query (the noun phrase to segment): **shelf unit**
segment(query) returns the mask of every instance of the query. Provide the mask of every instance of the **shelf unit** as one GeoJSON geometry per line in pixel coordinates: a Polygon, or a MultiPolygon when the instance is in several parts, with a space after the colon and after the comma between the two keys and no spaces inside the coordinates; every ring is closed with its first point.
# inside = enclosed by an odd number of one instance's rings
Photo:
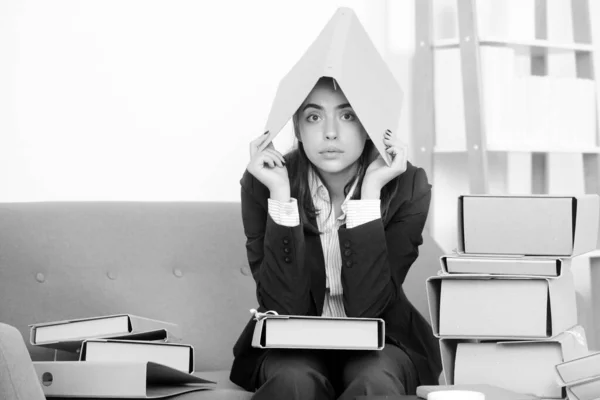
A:
{"type": "Polygon", "coordinates": [[[572,147],[534,147],[528,146],[502,147],[492,147],[487,144],[487,140],[483,102],[482,76],[479,48],[483,46],[501,46],[522,49],[531,56],[531,68],[535,75],[545,75],[547,71],[547,55],[557,52],[574,52],[577,74],[577,78],[594,79],[593,66],[594,47],[592,43],[588,0],[572,0],[572,19],[578,23],[573,24],[573,43],[569,43],[547,40],[547,25],[545,20],[546,6],[545,1],[538,1],[536,9],[536,39],[530,40],[509,39],[489,36],[482,38],[478,37],[477,27],[476,0],[457,0],[459,38],[438,40],[433,39],[433,0],[415,1],[416,31],[416,47],[414,65],[414,81],[418,83],[420,89],[413,92],[414,116],[414,136],[413,141],[415,163],[425,169],[432,178],[434,154],[464,153],[468,155],[470,193],[488,193],[488,176],[487,153],[492,152],[552,154],[550,153],[567,153],[580,154],[589,159],[584,162],[585,176],[600,179],[599,161],[590,159],[600,157],[600,143],[593,147],[588,148],[572,147]],[[465,120],[466,143],[458,144],[456,148],[437,148],[435,144],[434,77],[434,54],[437,49],[458,47],[460,51],[465,120]]]}
{"type": "MultiPolygon", "coordinates": [[[[437,159],[462,154],[467,158],[468,193],[489,194],[489,183],[488,154],[506,156],[509,174],[528,175],[529,193],[534,194],[549,194],[548,167],[550,158],[565,155],[580,155],[585,193],[600,193],[600,145],[598,137],[598,114],[596,106],[596,145],[588,147],[572,146],[525,146],[516,144],[508,146],[488,146],[484,113],[480,46],[509,47],[530,57],[532,75],[548,75],[548,56],[561,53],[574,54],[576,78],[595,80],[594,67],[595,50],[592,41],[589,0],[571,0],[571,15],[564,18],[572,18],[572,42],[562,42],[548,39],[547,0],[535,0],[535,39],[526,40],[504,37],[478,36],[476,0],[456,0],[458,21],[458,38],[435,40],[433,33],[433,0],[416,0],[415,5],[415,55],[413,67],[413,79],[415,86],[413,93],[413,157],[415,164],[425,169],[432,182],[436,186],[434,166],[437,159]],[[460,54],[464,108],[465,142],[451,147],[437,147],[435,137],[435,84],[434,55],[437,50],[457,48],[460,54]],[[524,165],[531,170],[518,168],[524,165]]],[[[597,289],[600,284],[600,250],[585,254],[589,276],[583,294],[586,299],[582,303],[587,310],[586,325],[590,330],[588,340],[591,349],[600,350],[600,317],[596,308],[600,306],[600,293],[597,289]]],[[[432,232],[433,222],[436,218],[436,208],[431,207],[426,229],[432,232]]],[[[598,85],[596,81],[595,98],[598,103],[598,85]]]]}
{"type": "MultiPolygon", "coordinates": [[[[559,148],[543,147],[489,147],[485,150],[488,152],[520,153],[560,153],[583,154],[600,154],[600,147],[591,147],[587,148],[579,147],[569,148],[563,147],[559,148]]],[[[434,154],[457,153],[466,153],[466,147],[448,148],[439,148],[434,145],[433,152],[434,154]]]]}
{"type": "MultiPolygon", "coordinates": [[[[593,52],[593,45],[584,43],[561,43],[542,39],[530,40],[514,40],[498,37],[485,37],[478,40],[479,45],[484,46],[493,46],[508,47],[527,50],[534,54],[538,54],[542,56],[548,52],[568,52],[572,51],[593,52]]],[[[442,39],[434,41],[431,47],[435,49],[452,48],[460,47],[460,43],[457,37],[452,39],[442,39]]],[[[472,40],[465,37],[464,41],[472,40]]]]}

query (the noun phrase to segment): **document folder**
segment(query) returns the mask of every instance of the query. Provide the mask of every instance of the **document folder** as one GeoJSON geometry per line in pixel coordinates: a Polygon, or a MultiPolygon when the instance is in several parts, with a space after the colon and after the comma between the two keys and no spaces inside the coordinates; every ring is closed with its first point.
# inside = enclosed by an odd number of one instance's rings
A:
{"type": "Polygon", "coordinates": [[[93,338],[104,338],[138,340],[162,340],[166,342],[177,342],[181,340],[181,330],[177,324],[128,314],[114,314],[116,315],[100,316],[39,323],[30,325],[30,344],[55,349],[75,352],[81,347],[83,340],[93,338]]]}
{"type": "Polygon", "coordinates": [[[54,362],[33,362],[40,383],[46,397],[120,398],[135,399],[157,399],[193,391],[213,389],[216,383],[163,365],[151,362],[101,362],[58,361],[54,362]]]}
{"type": "Polygon", "coordinates": [[[283,348],[349,350],[380,350],[384,347],[385,339],[385,325],[383,319],[371,318],[349,318],[281,315],[263,314],[265,316],[257,320],[253,337],[252,346],[259,348],[283,348]]]}

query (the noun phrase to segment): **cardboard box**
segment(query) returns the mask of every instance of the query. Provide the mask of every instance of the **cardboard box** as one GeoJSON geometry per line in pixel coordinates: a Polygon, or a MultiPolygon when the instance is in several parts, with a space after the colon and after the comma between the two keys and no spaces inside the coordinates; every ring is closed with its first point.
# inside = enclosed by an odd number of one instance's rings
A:
{"type": "Polygon", "coordinates": [[[489,256],[461,255],[444,255],[440,258],[441,268],[444,273],[453,274],[471,274],[504,275],[541,276],[554,277],[561,276],[563,270],[570,267],[571,263],[571,258],[544,257],[528,256],[497,256],[493,257],[489,256]]]}
{"type": "Polygon", "coordinates": [[[567,392],[569,400],[600,400],[600,375],[594,379],[582,382],[572,386],[567,387],[567,392]]]}
{"type": "Polygon", "coordinates": [[[346,350],[382,350],[385,342],[385,323],[383,319],[375,318],[348,318],[277,315],[268,314],[256,321],[252,343],[252,347],[263,348],[329,349],[346,350]]]}
{"type": "Polygon", "coordinates": [[[565,386],[572,385],[596,378],[600,379],[600,352],[595,352],[597,353],[588,354],[582,357],[578,358],[556,365],[556,369],[561,383],[565,386]]]}
{"type": "Polygon", "coordinates": [[[497,342],[479,341],[471,339],[440,339],[440,345],[444,377],[447,384],[488,384],[519,393],[523,393],[540,397],[561,399],[565,397],[566,392],[556,379],[555,365],[559,363],[580,357],[588,352],[584,329],[579,326],[575,326],[568,331],[562,333],[551,339],[534,341],[505,341],[497,342]]]}
{"type": "Polygon", "coordinates": [[[460,253],[471,254],[506,255],[524,255],[570,257],[582,254],[596,249],[598,233],[598,221],[600,209],[600,197],[595,194],[576,196],[556,196],[544,195],[522,196],[466,195],[458,198],[458,244],[460,253]]]}
{"type": "Polygon", "coordinates": [[[427,293],[433,332],[436,337],[459,338],[471,338],[493,340],[511,340],[546,339],[554,336],[577,324],[577,315],[576,298],[572,273],[565,270],[561,277],[555,278],[538,277],[473,275],[446,275],[431,277],[427,280],[427,293]]]}

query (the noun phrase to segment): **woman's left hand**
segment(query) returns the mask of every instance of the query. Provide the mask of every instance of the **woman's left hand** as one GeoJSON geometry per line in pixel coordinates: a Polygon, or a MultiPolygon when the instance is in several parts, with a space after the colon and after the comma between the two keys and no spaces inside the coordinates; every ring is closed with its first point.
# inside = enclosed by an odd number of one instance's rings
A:
{"type": "Polygon", "coordinates": [[[386,148],[386,152],[391,156],[392,161],[389,167],[380,154],[368,167],[363,180],[361,192],[362,199],[371,198],[379,198],[381,189],[390,181],[407,170],[407,154],[408,150],[407,146],[399,140],[392,136],[389,130],[385,132],[383,141],[386,148]]]}

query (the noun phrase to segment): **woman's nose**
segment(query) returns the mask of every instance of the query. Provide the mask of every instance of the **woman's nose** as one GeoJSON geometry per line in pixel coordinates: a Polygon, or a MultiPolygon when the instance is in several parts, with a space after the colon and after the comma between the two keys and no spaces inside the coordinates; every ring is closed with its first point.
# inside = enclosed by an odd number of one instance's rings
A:
{"type": "Polygon", "coordinates": [[[325,128],[326,128],[325,134],[325,138],[328,140],[333,140],[337,138],[337,127],[335,123],[336,122],[329,120],[326,124],[325,128]]]}

